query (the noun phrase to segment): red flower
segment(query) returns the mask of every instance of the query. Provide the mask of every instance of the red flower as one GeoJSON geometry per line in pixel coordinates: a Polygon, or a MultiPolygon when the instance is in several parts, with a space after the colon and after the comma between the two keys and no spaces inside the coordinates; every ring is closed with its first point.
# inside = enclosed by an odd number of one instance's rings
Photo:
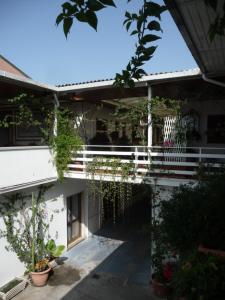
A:
{"type": "Polygon", "coordinates": [[[171,281],[173,273],[173,269],[171,264],[169,263],[168,263],[164,266],[163,271],[163,275],[166,280],[167,281],[171,281]]]}

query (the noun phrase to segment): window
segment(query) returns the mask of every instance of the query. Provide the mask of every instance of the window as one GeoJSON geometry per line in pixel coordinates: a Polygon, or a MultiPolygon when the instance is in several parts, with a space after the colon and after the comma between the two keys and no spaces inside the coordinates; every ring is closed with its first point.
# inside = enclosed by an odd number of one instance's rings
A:
{"type": "Polygon", "coordinates": [[[225,144],[225,115],[210,115],[208,116],[207,125],[207,143],[224,144],[225,144]]]}

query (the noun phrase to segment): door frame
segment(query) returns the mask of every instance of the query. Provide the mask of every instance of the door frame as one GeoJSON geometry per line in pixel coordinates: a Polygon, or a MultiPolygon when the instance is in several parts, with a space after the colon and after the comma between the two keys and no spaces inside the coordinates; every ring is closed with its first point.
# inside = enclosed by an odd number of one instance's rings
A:
{"type": "MultiPolygon", "coordinates": [[[[83,196],[82,192],[80,193],[73,194],[71,195],[66,197],[66,212],[67,210],[66,219],[67,237],[67,247],[69,248],[71,247],[82,239],[82,225],[83,211],[83,207],[82,202],[83,204],[82,198],[83,200],[83,196]],[[74,201],[72,200],[76,197],[77,197],[78,203],[78,208],[79,214],[78,218],[79,222],[79,236],[71,240],[69,240],[68,231],[68,224],[69,226],[68,217],[68,201],[74,201]]],[[[73,222],[69,223],[72,224],[72,223],[73,222]]]]}

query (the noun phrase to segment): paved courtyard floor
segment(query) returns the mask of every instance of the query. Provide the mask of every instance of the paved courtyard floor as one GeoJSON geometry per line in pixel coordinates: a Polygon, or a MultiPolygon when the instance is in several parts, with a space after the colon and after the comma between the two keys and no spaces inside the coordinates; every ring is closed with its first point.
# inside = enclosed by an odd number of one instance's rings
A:
{"type": "Polygon", "coordinates": [[[40,300],[44,299],[55,300],[71,300],[75,299],[82,300],[122,300],[120,299],[129,300],[152,300],[155,298],[151,294],[149,283],[149,269],[150,265],[149,252],[150,249],[149,238],[143,234],[141,227],[123,224],[120,226],[108,226],[79,244],[67,252],[61,265],[54,270],[54,274],[49,279],[48,284],[44,287],[40,288],[29,286],[22,293],[15,297],[15,300],[40,300]]]}

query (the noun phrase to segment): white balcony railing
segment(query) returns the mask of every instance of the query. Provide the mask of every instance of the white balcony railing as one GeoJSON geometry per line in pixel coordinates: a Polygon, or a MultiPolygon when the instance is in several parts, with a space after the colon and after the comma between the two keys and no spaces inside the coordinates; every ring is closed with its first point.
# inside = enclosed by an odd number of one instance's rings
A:
{"type": "Polygon", "coordinates": [[[5,147],[0,148],[0,193],[3,193],[20,189],[56,180],[57,178],[57,173],[55,168],[53,162],[52,154],[50,150],[47,146],[28,146],[24,147],[5,147]]]}
{"type": "Polygon", "coordinates": [[[110,166],[110,161],[117,160],[122,164],[130,164],[130,172],[129,180],[132,182],[140,182],[144,180],[151,180],[157,178],[161,180],[189,181],[197,178],[197,174],[200,166],[210,168],[210,170],[215,170],[222,166],[225,166],[225,148],[187,147],[155,147],[131,146],[102,146],[90,145],[88,146],[83,146],[84,150],[78,152],[69,165],[69,170],[65,176],[75,178],[92,178],[97,179],[112,180],[112,170],[114,173],[114,179],[116,176],[116,180],[121,178],[121,171],[119,166],[117,174],[110,166]],[[90,171],[90,164],[94,162],[98,162],[95,167],[94,178],[90,171]]]}

